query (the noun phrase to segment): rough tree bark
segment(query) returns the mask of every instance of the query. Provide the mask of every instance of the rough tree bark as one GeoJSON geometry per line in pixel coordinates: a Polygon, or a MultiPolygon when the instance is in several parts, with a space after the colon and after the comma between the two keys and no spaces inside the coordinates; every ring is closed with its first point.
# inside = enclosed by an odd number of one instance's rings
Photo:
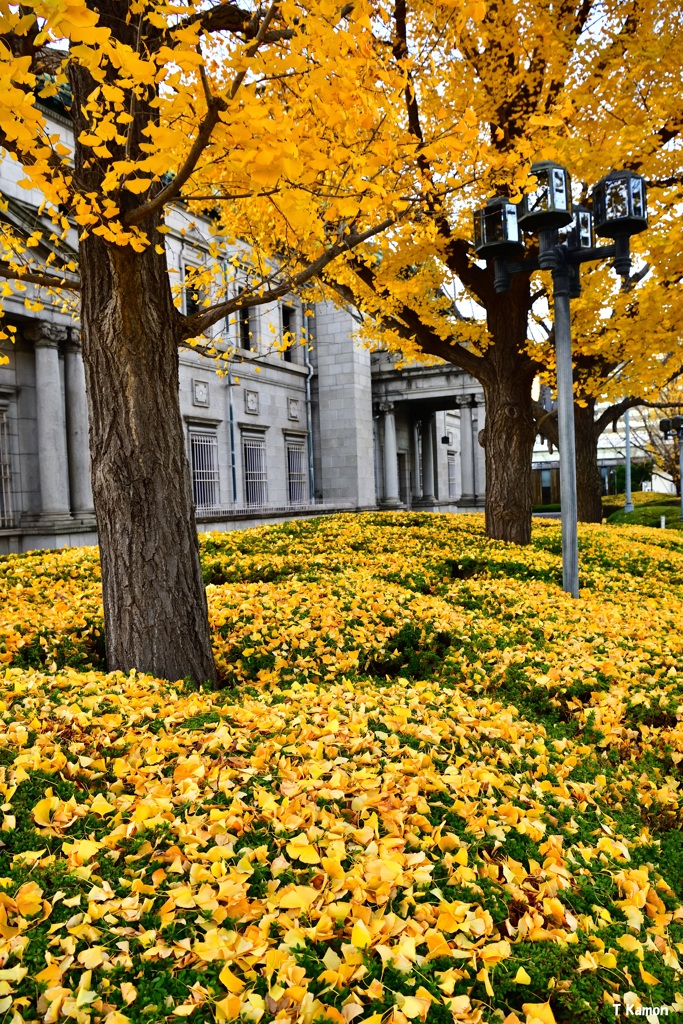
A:
{"type": "Polygon", "coordinates": [[[598,463],[598,440],[601,432],[595,418],[595,398],[589,398],[584,405],[574,404],[577,497],[578,521],[586,523],[601,523],[603,518],[602,499],[602,479],[598,463]]]}
{"type": "Polygon", "coordinates": [[[485,506],[486,532],[489,537],[523,545],[530,543],[532,507],[531,480],[533,447],[536,433],[531,390],[537,366],[524,352],[527,330],[529,292],[528,279],[520,275],[506,294],[497,296],[488,308],[488,326],[493,342],[485,353],[478,368],[478,378],[484,389],[486,405],[486,419],[483,439],[486,459],[486,499],[485,506]]]}
{"type": "MultiPolygon", "coordinates": [[[[134,668],[171,681],[189,677],[195,682],[217,684],[179,400],[179,351],[186,320],[173,305],[159,212],[147,215],[141,226],[149,242],[142,252],[106,241],[92,232],[79,242],[83,352],[90,423],[91,472],[101,558],[107,665],[109,670],[134,668]]],[[[69,66],[75,146],[75,177],[83,191],[99,193],[108,166],[78,141],[87,128],[87,99],[96,84],[86,69],[75,63],[69,66]]],[[[146,126],[158,117],[153,87],[140,94],[127,143],[132,159],[143,153],[146,126]]],[[[130,4],[104,0],[99,4],[100,22],[110,28],[114,36],[136,49],[137,19],[122,17],[130,4]]],[[[123,189],[118,195],[123,218],[145,201],[123,189]]],[[[115,156],[125,156],[119,143],[115,156]]]]}
{"type": "MultiPolygon", "coordinates": [[[[439,357],[463,370],[479,381],[484,390],[486,407],[485,427],[479,438],[485,450],[486,476],[486,532],[489,537],[522,545],[530,543],[532,508],[531,480],[533,447],[536,434],[532,385],[540,367],[526,352],[528,316],[531,303],[529,275],[520,273],[511,278],[509,291],[503,294],[494,293],[492,269],[481,269],[469,262],[469,244],[455,241],[452,248],[453,270],[470,286],[480,302],[487,310],[487,326],[492,339],[482,355],[477,354],[454,341],[445,340],[421,320],[418,313],[406,305],[401,307],[398,316],[383,316],[383,322],[395,333],[412,341],[416,338],[425,353],[439,357]]],[[[374,272],[360,261],[349,261],[358,277],[368,288],[375,288],[374,272]]],[[[336,290],[347,302],[356,303],[358,299],[350,287],[335,283],[336,290]]]]}
{"type": "Polygon", "coordinates": [[[109,670],[135,668],[172,681],[189,675],[194,681],[216,683],[215,671],[178,392],[179,316],[173,305],[165,257],[150,246],[141,253],[105,244],[92,234],[80,246],[80,263],[89,269],[83,277],[82,312],[83,351],[89,412],[92,479],[101,558],[107,665],[109,670]]]}

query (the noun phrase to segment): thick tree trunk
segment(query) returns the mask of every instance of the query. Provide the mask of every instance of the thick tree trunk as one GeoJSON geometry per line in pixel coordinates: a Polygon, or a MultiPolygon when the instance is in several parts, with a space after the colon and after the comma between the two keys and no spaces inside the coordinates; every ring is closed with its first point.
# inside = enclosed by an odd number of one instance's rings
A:
{"type": "Polygon", "coordinates": [[[600,523],[603,517],[602,500],[602,479],[598,464],[597,444],[598,440],[595,423],[595,399],[588,399],[583,407],[574,403],[576,467],[578,521],[588,523],[600,523]]]}
{"type": "Polygon", "coordinates": [[[530,543],[532,505],[531,486],[532,456],[535,434],[531,389],[536,367],[524,352],[527,329],[529,279],[520,277],[513,279],[509,293],[498,296],[488,312],[488,325],[492,338],[492,344],[484,355],[485,369],[481,377],[486,403],[486,424],[483,438],[486,460],[486,532],[489,537],[524,545],[530,543]]]}
{"type": "Polygon", "coordinates": [[[497,378],[484,383],[486,406],[486,424],[484,434],[486,461],[486,532],[490,538],[522,544],[530,543],[532,506],[531,489],[532,455],[535,437],[530,383],[525,380],[497,378]]]}
{"type": "Polygon", "coordinates": [[[83,350],[88,398],[93,492],[101,554],[107,663],[110,670],[134,668],[171,681],[187,677],[197,682],[216,681],[188,467],[179,403],[178,372],[179,315],[173,305],[165,256],[156,252],[156,224],[147,224],[152,243],[140,254],[129,248],[109,246],[92,233],[80,246],[80,265],[88,270],[83,275],[82,318],[83,350]]]}

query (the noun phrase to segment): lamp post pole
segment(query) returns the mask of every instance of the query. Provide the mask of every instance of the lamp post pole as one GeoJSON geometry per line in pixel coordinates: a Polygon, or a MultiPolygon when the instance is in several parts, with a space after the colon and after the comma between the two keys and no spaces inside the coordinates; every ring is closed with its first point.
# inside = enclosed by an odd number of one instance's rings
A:
{"type": "Polygon", "coordinates": [[[570,268],[563,258],[559,258],[553,270],[553,290],[558,417],[558,435],[560,455],[560,477],[562,544],[563,589],[575,597],[579,597],[578,540],[578,524],[573,390],[573,371],[571,345],[570,293],[570,268]]]}
{"type": "Polygon", "coordinates": [[[576,470],[572,367],[570,299],[581,294],[580,267],[584,262],[610,260],[616,272],[626,278],[630,272],[630,237],[647,228],[646,188],[644,178],[630,171],[613,171],[600,180],[592,190],[592,209],[572,203],[570,175],[564,167],[547,160],[532,164],[531,171],[532,182],[518,205],[501,196],[488,200],[486,206],[474,212],[474,250],[478,257],[493,261],[495,293],[508,291],[510,275],[539,269],[553,272],[553,290],[560,461],[563,589],[574,597],[579,597],[576,470]],[[526,257],[523,232],[538,235],[538,258],[526,257]],[[595,246],[594,233],[613,240],[611,245],[595,246]]]}
{"type": "Polygon", "coordinates": [[[631,452],[630,437],[630,410],[626,409],[624,416],[625,436],[625,503],[624,510],[626,514],[634,511],[634,506],[632,498],[631,452]]]}

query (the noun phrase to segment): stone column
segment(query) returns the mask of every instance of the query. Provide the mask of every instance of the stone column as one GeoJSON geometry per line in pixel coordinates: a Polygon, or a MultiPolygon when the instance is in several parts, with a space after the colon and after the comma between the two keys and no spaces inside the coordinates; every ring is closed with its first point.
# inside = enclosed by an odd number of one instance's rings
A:
{"type": "Polygon", "coordinates": [[[413,505],[418,504],[422,497],[421,483],[420,460],[420,424],[414,421],[411,425],[411,501],[413,505]]]}
{"type": "Polygon", "coordinates": [[[421,426],[422,454],[422,502],[427,503],[432,503],[436,500],[435,493],[434,462],[433,429],[433,415],[422,421],[421,426]]]}
{"type": "Polygon", "coordinates": [[[67,446],[69,469],[69,481],[72,513],[76,516],[94,515],[91,484],[88,427],[88,417],[84,369],[80,339],[77,332],[72,330],[65,349],[65,378],[67,446]]]}
{"type": "Polygon", "coordinates": [[[395,420],[393,403],[383,403],[380,407],[383,414],[384,438],[384,463],[383,467],[384,490],[383,505],[395,506],[400,504],[395,420]]]}
{"type": "Polygon", "coordinates": [[[459,504],[466,505],[475,505],[475,478],[473,440],[472,409],[471,400],[473,396],[467,395],[460,402],[460,446],[461,468],[462,492],[459,504]]]}
{"type": "Polygon", "coordinates": [[[378,415],[373,418],[373,433],[374,459],[376,498],[378,502],[382,501],[384,493],[383,484],[382,450],[381,445],[379,425],[379,417],[378,415]]]}
{"type": "Polygon", "coordinates": [[[485,450],[479,441],[479,437],[485,426],[485,407],[483,401],[478,399],[476,409],[476,427],[473,438],[475,477],[475,494],[478,505],[483,505],[485,501],[486,484],[485,459],[485,450]]]}
{"type": "Polygon", "coordinates": [[[41,493],[41,516],[56,519],[70,519],[69,486],[65,422],[59,359],[59,343],[67,337],[65,330],[46,323],[37,323],[27,334],[34,343],[35,353],[37,433],[40,489],[41,493]]]}

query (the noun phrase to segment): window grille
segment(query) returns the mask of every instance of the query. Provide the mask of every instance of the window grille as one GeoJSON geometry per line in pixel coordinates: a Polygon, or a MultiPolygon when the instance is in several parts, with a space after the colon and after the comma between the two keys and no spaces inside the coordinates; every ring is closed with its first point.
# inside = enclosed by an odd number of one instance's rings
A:
{"type": "Polygon", "coordinates": [[[306,451],[303,441],[288,441],[286,445],[288,488],[289,504],[301,504],[308,501],[308,474],[306,460],[306,451]]]}
{"type": "Polygon", "coordinates": [[[450,498],[455,498],[457,493],[456,488],[456,452],[447,452],[447,459],[448,483],[448,493],[450,498]]]}
{"type": "Polygon", "coordinates": [[[216,508],[219,504],[219,480],[217,438],[215,431],[203,430],[191,428],[189,435],[194,502],[197,509],[216,508]]]}
{"type": "Polygon", "coordinates": [[[267,481],[266,462],[265,439],[245,437],[243,443],[244,482],[245,490],[245,503],[250,506],[259,506],[267,504],[267,481]]]}
{"type": "Polygon", "coordinates": [[[13,526],[13,512],[11,482],[11,468],[9,446],[9,426],[6,411],[0,409],[0,527],[7,528],[13,526]]]}

